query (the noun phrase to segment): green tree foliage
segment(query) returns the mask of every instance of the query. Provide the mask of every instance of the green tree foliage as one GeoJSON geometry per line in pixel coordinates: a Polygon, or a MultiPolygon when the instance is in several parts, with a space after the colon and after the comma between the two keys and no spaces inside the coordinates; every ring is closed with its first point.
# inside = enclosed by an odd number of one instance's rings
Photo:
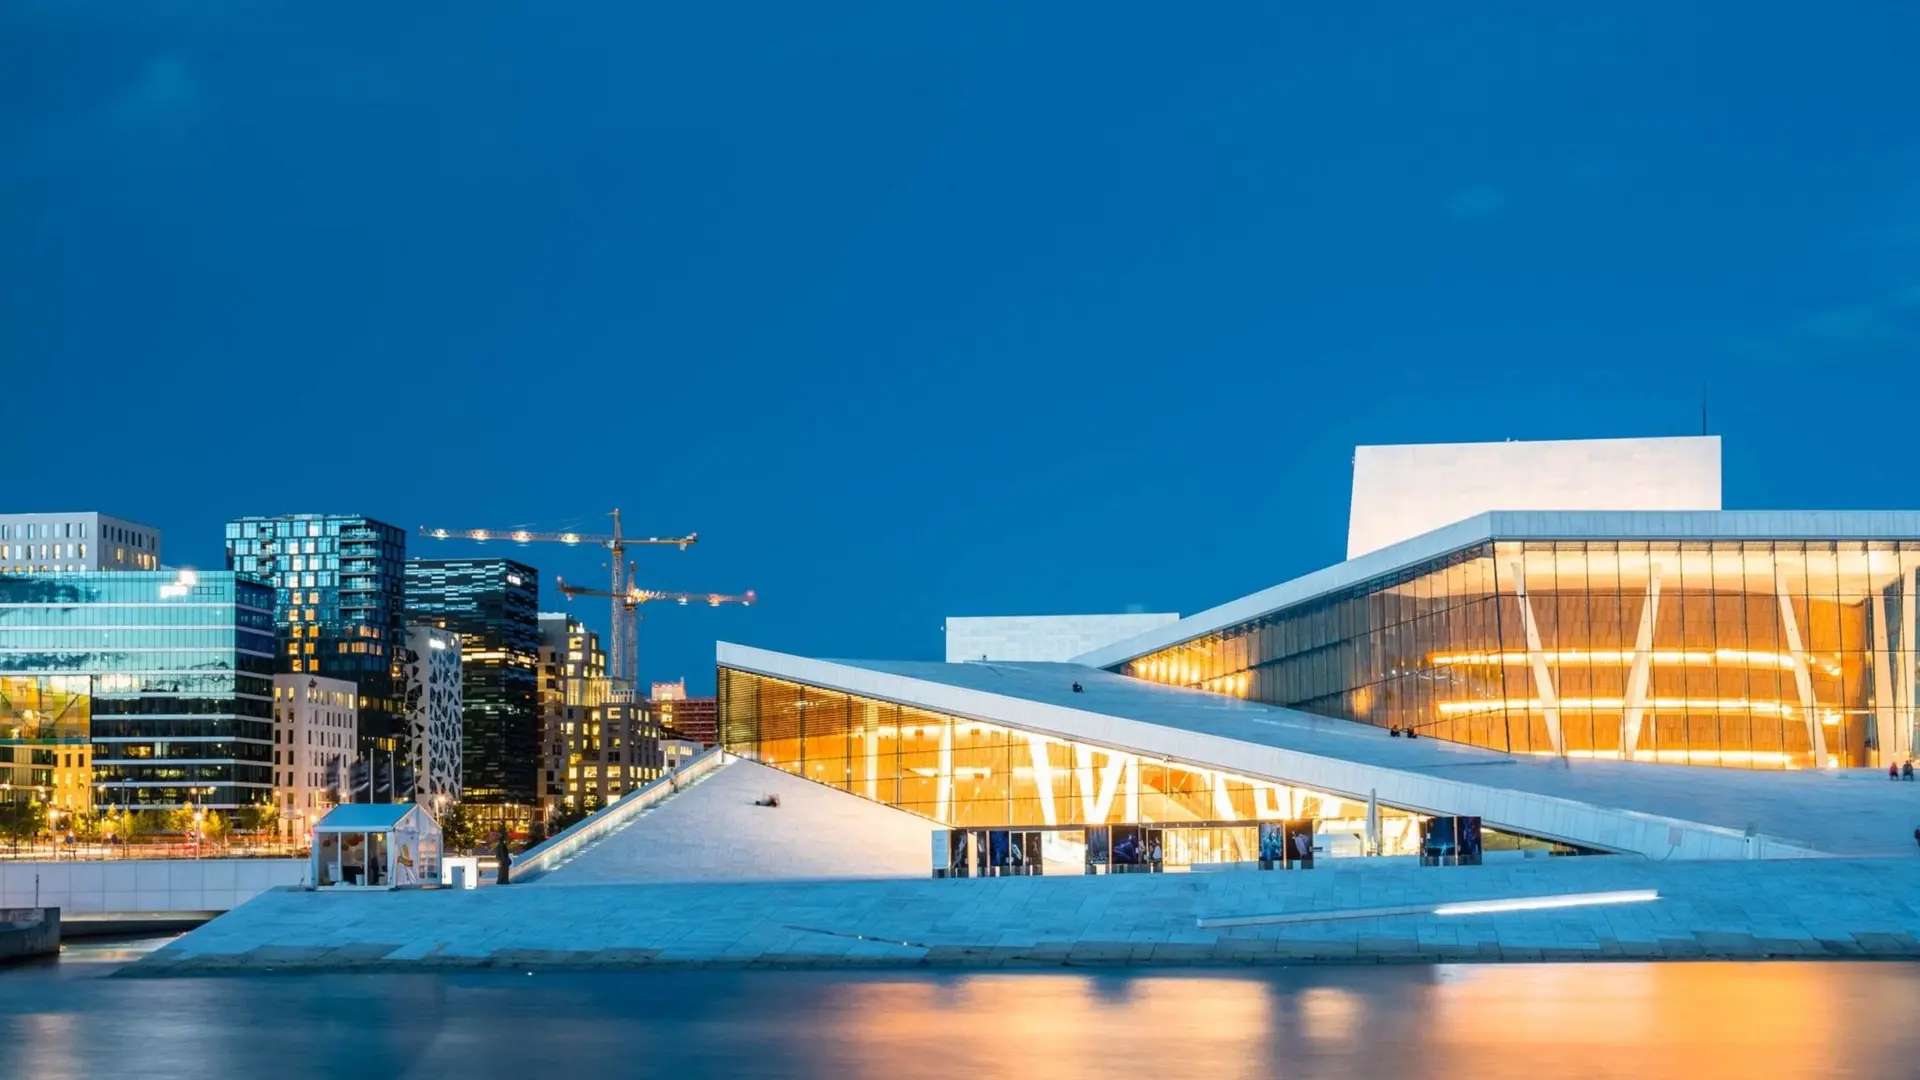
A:
{"type": "Polygon", "coordinates": [[[239,808],[232,817],[232,826],[235,831],[259,837],[269,836],[277,832],[279,817],[278,807],[270,803],[255,803],[239,808]]]}
{"type": "Polygon", "coordinates": [[[446,808],[440,816],[444,847],[449,852],[469,852],[480,843],[477,824],[472,813],[463,804],[455,803],[446,808]]]}
{"type": "Polygon", "coordinates": [[[46,806],[38,801],[24,800],[0,802],[0,835],[15,847],[24,842],[31,842],[46,826],[46,806]]]}

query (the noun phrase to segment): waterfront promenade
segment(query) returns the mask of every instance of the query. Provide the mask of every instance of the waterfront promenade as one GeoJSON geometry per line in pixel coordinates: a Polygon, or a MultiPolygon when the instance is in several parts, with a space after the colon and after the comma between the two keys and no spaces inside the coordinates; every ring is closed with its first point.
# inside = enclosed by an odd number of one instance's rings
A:
{"type": "Polygon", "coordinates": [[[128,973],[329,969],[417,971],[445,968],[983,967],[1751,958],[1920,958],[1920,858],[1660,863],[1630,856],[1523,860],[1475,868],[1332,864],[1312,871],[939,880],[923,879],[507,886],[468,891],[341,893],[273,891],[149,956],[128,973]],[[1344,917],[1378,908],[1424,908],[1473,901],[1650,890],[1657,900],[1543,911],[1344,917]],[[1320,918],[1278,924],[1202,927],[1199,920],[1311,913],[1320,918]]]}

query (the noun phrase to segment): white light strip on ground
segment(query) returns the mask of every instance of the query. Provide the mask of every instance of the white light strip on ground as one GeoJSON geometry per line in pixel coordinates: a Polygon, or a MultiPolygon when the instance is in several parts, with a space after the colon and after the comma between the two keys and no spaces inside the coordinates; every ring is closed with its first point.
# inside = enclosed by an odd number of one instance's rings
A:
{"type": "Polygon", "coordinates": [[[1610,892],[1463,902],[1436,906],[1431,913],[1437,916],[1451,916],[1546,910],[1577,907],[1654,901],[1660,898],[1656,890],[1629,890],[1610,892]]]}
{"type": "Polygon", "coordinates": [[[1452,916],[1545,910],[1596,905],[1654,901],[1660,898],[1655,890],[1634,890],[1601,893],[1573,894],[1473,901],[1434,905],[1430,904],[1243,915],[1203,916],[1196,919],[1197,929],[1222,929],[1247,926],[1280,925],[1405,916],[1452,916]]]}

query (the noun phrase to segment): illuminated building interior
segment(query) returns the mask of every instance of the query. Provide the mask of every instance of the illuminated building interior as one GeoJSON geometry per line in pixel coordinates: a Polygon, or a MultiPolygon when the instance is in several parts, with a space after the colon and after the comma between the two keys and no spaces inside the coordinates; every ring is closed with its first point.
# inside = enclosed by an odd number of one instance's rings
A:
{"type": "MultiPolygon", "coordinates": [[[[1367,802],[1277,782],[925,710],[722,667],[719,673],[721,735],[727,749],[780,770],[953,827],[1061,829],[1101,825],[1142,824],[1165,828],[1168,865],[1256,861],[1257,823],[1312,818],[1331,855],[1361,855],[1370,847],[1367,802]]],[[[1378,851],[1383,854],[1416,854],[1423,816],[1383,805],[1378,808],[1378,851]]],[[[1488,847],[1550,847],[1541,842],[1489,833],[1488,847]]]]}
{"type": "Polygon", "coordinates": [[[91,712],[91,679],[86,676],[0,676],[0,800],[37,800],[62,813],[86,813],[92,809],[91,712]]]}
{"type": "Polygon", "coordinates": [[[1114,665],[1123,674],[1516,753],[1633,759],[1639,761],[1760,768],[1883,766],[1912,756],[1916,721],[1916,595],[1920,595],[1920,544],[1913,541],[1743,540],[1685,541],[1490,540],[1114,665]]]}

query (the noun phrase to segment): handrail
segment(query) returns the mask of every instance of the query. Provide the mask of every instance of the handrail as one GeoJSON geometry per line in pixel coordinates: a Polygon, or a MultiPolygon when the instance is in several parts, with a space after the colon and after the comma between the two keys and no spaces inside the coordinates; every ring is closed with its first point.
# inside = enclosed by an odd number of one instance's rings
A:
{"type": "Polygon", "coordinates": [[[555,869],[569,856],[626,824],[641,811],[656,805],[689,783],[724,764],[730,757],[721,746],[716,745],[687,760],[684,765],[627,794],[620,799],[538,844],[513,860],[511,870],[515,882],[531,881],[555,869]]]}

